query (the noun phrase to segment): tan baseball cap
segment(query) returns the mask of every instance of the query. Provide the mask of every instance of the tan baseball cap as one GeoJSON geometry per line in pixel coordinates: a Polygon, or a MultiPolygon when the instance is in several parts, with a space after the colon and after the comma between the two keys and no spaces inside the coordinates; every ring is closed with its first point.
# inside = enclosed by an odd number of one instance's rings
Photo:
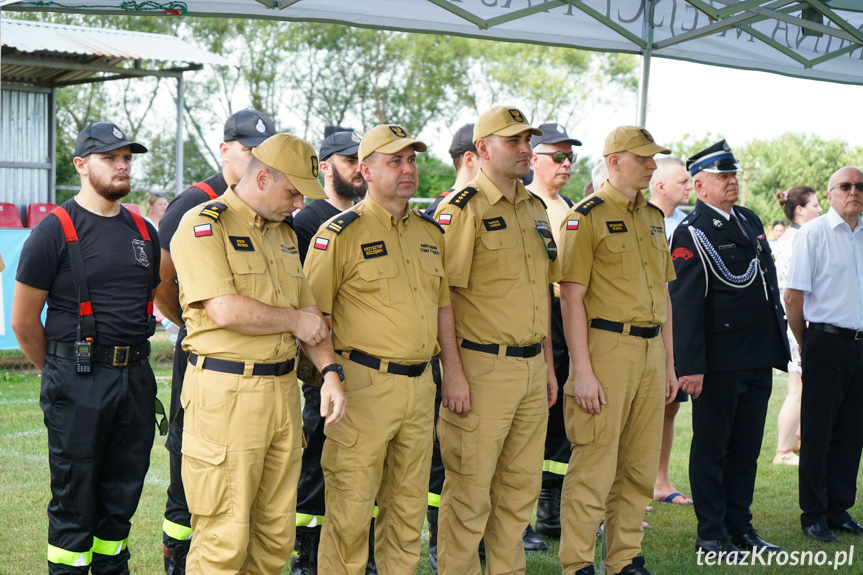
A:
{"type": "Polygon", "coordinates": [[[312,199],[326,199],[327,196],[318,180],[318,158],[314,149],[307,141],[290,134],[280,133],[267,138],[264,142],[253,148],[252,155],[266,165],[287,175],[290,181],[302,195],[312,199]]]}
{"type": "Polygon", "coordinates": [[[479,139],[490,135],[511,136],[527,131],[534,135],[539,136],[543,134],[542,130],[531,126],[522,112],[517,108],[510,106],[495,106],[481,115],[474,126],[473,137],[474,144],[479,139]]]}
{"type": "Polygon", "coordinates": [[[417,152],[427,152],[427,145],[421,141],[412,138],[406,130],[400,126],[392,124],[384,124],[376,126],[365,133],[359,145],[358,158],[360,162],[374,152],[378,152],[386,154],[393,154],[407,147],[412,145],[417,152]]]}
{"type": "Polygon", "coordinates": [[[659,153],[666,154],[670,154],[671,150],[656,144],[651,134],[644,128],[637,126],[621,126],[614,129],[606,138],[602,154],[605,157],[611,154],[627,151],[637,155],[647,157],[659,153]]]}

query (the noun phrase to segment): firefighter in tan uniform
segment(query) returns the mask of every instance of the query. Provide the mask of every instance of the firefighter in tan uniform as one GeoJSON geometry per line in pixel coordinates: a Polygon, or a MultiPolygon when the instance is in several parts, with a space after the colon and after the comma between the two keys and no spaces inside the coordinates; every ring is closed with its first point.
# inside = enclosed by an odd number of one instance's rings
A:
{"type": "Polygon", "coordinates": [[[652,497],[662,435],[664,404],[675,400],[678,385],[674,373],[669,300],[665,283],[675,279],[660,209],[647,203],[640,190],[647,188],[656,165],[652,155],[671,152],[655,143],[651,135],[643,128],[627,126],[614,129],[606,140],[603,152],[610,176],[602,189],[570,210],[561,225],[561,306],[567,343],[574,367],[564,387],[564,418],[572,449],[561,498],[562,537],[559,553],[564,575],[594,575],[595,530],[605,515],[607,551],[606,572],[610,575],[649,575],[640,554],[643,532],[640,520],[652,497]]]}
{"type": "Polygon", "coordinates": [[[182,474],[194,533],[185,571],[189,574],[280,574],[293,549],[295,504],[302,444],[300,401],[294,365],[298,338],[311,359],[325,373],[321,396],[322,415],[330,426],[343,418],[345,405],[326,325],[303,275],[294,232],[283,220],[303,204],[303,197],[326,198],[317,180],[317,160],[314,149],[300,138],[278,133],[256,148],[241,181],[218,200],[189,211],[182,220],[170,246],[177,271],[183,315],[188,332],[183,345],[190,355],[180,402],[185,410],[182,474]]]}
{"type": "Polygon", "coordinates": [[[414,572],[420,559],[420,537],[425,515],[433,433],[434,386],[429,361],[438,351],[438,314],[452,315],[443,259],[444,251],[443,232],[434,220],[421,211],[408,209],[408,201],[417,190],[416,152],[426,152],[426,146],[397,125],[378,125],[363,136],[358,153],[361,173],[369,185],[366,199],[323,224],[309,246],[304,268],[321,310],[331,322],[337,358],[345,372],[345,392],[351,407],[343,421],[325,430],[326,436],[321,462],[324,473],[327,516],[323,526],[318,556],[318,572],[329,575],[359,575],[366,572],[369,526],[376,495],[379,508],[375,523],[375,556],[378,572],[384,575],[401,575],[414,572]]]}
{"type": "Polygon", "coordinates": [[[530,136],[543,133],[529,125],[519,109],[498,105],[482,115],[474,127],[474,140],[482,162],[481,172],[467,187],[449,195],[438,208],[435,216],[446,232],[446,268],[453,303],[454,321],[442,321],[440,338],[443,374],[442,403],[438,432],[446,475],[439,511],[438,566],[440,575],[480,575],[478,545],[484,537],[488,575],[525,572],[526,564],[522,538],[540,489],[543,450],[549,406],[556,401],[557,389],[549,337],[549,283],[559,280],[556,249],[543,201],[526,191],[519,179],[528,173],[531,156],[530,136]]]}

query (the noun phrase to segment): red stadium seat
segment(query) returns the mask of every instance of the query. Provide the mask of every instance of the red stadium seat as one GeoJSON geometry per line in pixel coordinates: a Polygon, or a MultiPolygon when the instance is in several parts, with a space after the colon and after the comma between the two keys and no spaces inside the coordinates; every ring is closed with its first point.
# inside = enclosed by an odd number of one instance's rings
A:
{"type": "Polygon", "coordinates": [[[32,203],[28,205],[27,214],[27,228],[33,228],[58,205],[51,203],[32,203]]]}
{"type": "Polygon", "coordinates": [[[122,205],[128,209],[131,212],[135,213],[139,215],[143,215],[142,214],[141,210],[138,204],[132,203],[122,203],[122,205]]]}
{"type": "Polygon", "coordinates": [[[23,228],[19,212],[16,206],[11,203],[0,203],[0,228],[23,228]]]}

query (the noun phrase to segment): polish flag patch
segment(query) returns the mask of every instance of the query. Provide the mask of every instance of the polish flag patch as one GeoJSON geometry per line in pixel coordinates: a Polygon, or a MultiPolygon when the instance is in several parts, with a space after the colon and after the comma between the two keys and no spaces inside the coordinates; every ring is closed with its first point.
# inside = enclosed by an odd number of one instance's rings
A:
{"type": "Polygon", "coordinates": [[[444,225],[449,225],[451,222],[452,218],[452,214],[441,214],[439,218],[439,224],[444,225]]]}
{"type": "Polygon", "coordinates": [[[579,220],[568,220],[567,219],[566,230],[577,230],[578,228],[579,220]]]}
{"type": "Polygon", "coordinates": [[[196,237],[212,236],[212,231],[211,224],[202,224],[194,227],[195,238],[196,237]]]}
{"type": "Polygon", "coordinates": [[[329,239],[319,237],[315,239],[314,248],[321,250],[327,250],[329,243],[329,239]]]}

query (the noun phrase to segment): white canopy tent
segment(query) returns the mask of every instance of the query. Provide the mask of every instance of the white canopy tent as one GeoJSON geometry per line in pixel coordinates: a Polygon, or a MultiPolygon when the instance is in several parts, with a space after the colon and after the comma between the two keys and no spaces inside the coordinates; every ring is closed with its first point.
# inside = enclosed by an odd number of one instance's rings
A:
{"type": "Polygon", "coordinates": [[[152,1],[100,0],[97,6],[86,0],[22,1],[8,0],[7,10],[43,10],[77,12],[155,15],[169,14],[217,17],[239,17],[326,22],[364,27],[442,34],[570,47],[590,50],[641,54],[643,60],[637,121],[643,125],[645,119],[651,57],[661,57],[742,69],[766,71],[796,77],[851,84],[863,84],[863,3],[859,0],[261,0],[224,0],[152,1]]]}

